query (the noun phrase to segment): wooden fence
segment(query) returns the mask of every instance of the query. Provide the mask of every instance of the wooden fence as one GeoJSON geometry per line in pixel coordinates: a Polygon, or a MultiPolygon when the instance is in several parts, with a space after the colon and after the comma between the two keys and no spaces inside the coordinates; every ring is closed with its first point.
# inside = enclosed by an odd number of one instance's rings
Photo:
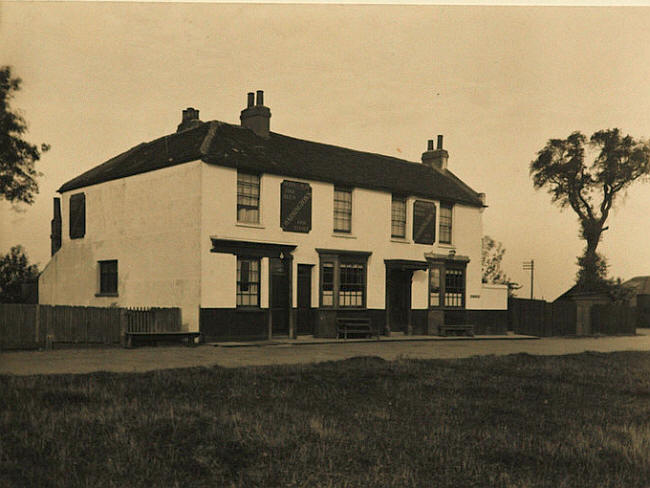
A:
{"type": "MultiPolygon", "coordinates": [[[[508,304],[508,315],[509,329],[518,334],[531,335],[542,337],[576,335],[578,318],[577,307],[574,302],[555,302],[551,303],[541,300],[535,300],[511,298],[508,304]]],[[[635,308],[608,304],[594,304],[589,311],[589,319],[590,329],[587,334],[617,335],[622,334],[636,334],[637,313],[635,308]]]]}
{"type": "Polygon", "coordinates": [[[568,302],[560,302],[550,303],[543,300],[533,300],[510,298],[508,306],[508,314],[509,326],[516,334],[532,335],[541,337],[571,335],[576,335],[576,307],[574,303],[568,302]]]}
{"type": "Polygon", "coordinates": [[[123,344],[125,332],[175,332],[181,330],[181,308],[132,309],[113,307],[54,306],[31,304],[0,304],[0,350],[15,349],[48,348],[54,344],[85,345],[97,344],[114,345],[123,344]]]}
{"type": "Polygon", "coordinates": [[[593,305],[591,308],[591,322],[592,334],[614,335],[621,334],[635,334],[638,317],[636,308],[623,306],[611,305],[593,305]]]}

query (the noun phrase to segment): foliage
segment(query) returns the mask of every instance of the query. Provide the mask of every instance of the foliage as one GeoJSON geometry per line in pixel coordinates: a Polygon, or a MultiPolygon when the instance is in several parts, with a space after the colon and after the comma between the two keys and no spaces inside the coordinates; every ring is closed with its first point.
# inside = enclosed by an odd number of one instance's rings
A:
{"type": "Polygon", "coordinates": [[[482,283],[504,284],[508,285],[508,292],[511,297],[516,289],[522,288],[519,284],[510,280],[506,274],[501,268],[501,263],[506,250],[501,243],[486,235],[482,239],[482,252],[481,256],[482,272],[482,283]]]}
{"type": "Polygon", "coordinates": [[[0,258],[0,303],[21,303],[23,294],[22,291],[22,284],[32,281],[38,278],[39,273],[37,265],[30,264],[22,246],[18,245],[11,248],[10,252],[0,258]]]}
{"type": "Polygon", "coordinates": [[[595,132],[589,140],[579,132],[574,132],[565,139],[552,139],[538,152],[537,158],[530,163],[530,172],[536,189],[546,188],[552,197],[552,201],[562,208],[569,207],[577,214],[580,224],[580,235],[587,243],[583,255],[579,261],[580,270],[576,279],[579,288],[586,290],[597,290],[606,284],[606,269],[596,251],[603,232],[607,230],[605,224],[618,195],[625,191],[635,180],[647,179],[650,172],[650,147],[647,142],[634,139],[628,135],[622,136],[619,129],[609,129],[595,132]],[[590,165],[584,162],[587,151],[594,160],[590,165]]]}
{"type": "Polygon", "coordinates": [[[237,368],[207,367],[144,373],[11,376],[0,376],[0,444],[2,451],[0,486],[86,487],[90,486],[161,487],[454,487],[580,487],[647,488],[650,475],[648,396],[650,389],[650,352],[591,353],[568,356],[487,356],[456,360],[406,360],[390,361],[369,357],[306,365],[237,368]]]}
{"type": "Polygon", "coordinates": [[[586,262],[587,256],[580,256],[577,263],[579,267],[577,278],[578,288],[581,290],[586,289],[586,285],[579,285],[586,283],[587,279],[585,271],[590,268],[595,270],[596,276],[595,284],[590,287],[588,291],[600,292],[606,294],[613,302],[620,303],[629,301],[634,296],[634,289],[623,284],[621,278],[608,278],[608,267],[607,260],[600,253],[596,253],[588,258],[593,260],[590,264],[586,262]]]}
{"type": "Polygon", "coordinates": [[[34,196],[38,191],[37,177],[41,175],[35,168],[35,163],[41,158],[41,153],[49,150],[48,144],[42,144],[40,148],[25,141],[22,137],[27,130],[27,124],[25,120],[19,113],[13,112],[10,106],[10,101],[16,92],[20,90],[22,79],[12,76],[11,66],[1,66],[0,71],[0,198],[13,203],[22,202],[29,204],[34,203],[34,196]]]}

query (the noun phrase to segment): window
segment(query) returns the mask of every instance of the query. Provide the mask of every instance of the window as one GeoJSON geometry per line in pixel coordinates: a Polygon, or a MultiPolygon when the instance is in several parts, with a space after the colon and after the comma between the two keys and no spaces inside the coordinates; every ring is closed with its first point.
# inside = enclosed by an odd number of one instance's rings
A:
{"type": "Polygon", "coordinates": [[[334,188],[334,232],[351,232],[352,202],[352,191],[348,189],[334,188]]]}
{"type": "Polygon", "coordinates": [[[83,238],[85,235],[85,193],[78,193],[70,196],[69,205],[69,235],[71,239],[83,238]]]}
{"type": "Polygon", "coordinates": [[[327,263],[322,263],[321,268],[322,281],[321,286],[321,298],[322,306],[329,307],[334,306],[334,263],[326,262],[327,263]]]}
{"type": "Polygon", "coordinates": [[[429,290],[429,301],[430,307],[459,308],[464,308],[465,304],[465,267],[457,264],[453,265],[445,263],[434,263],[430,269],[429,274],[430,279],[429,290]]]}
{"type": "Polygon", "coordinates": [[[320,276],[320,302],[322,307],[360,308],[365,307],[366,299],[366,266],[368,253],[358,253],[360,254],[321,255],[320,276]]]}
{"type": "Polygon", "coordinates": [[[351,263],[341,263],[339,268],[340,270],[340,277],[339,298],[338,302],[340,307],[362,307],[364,302],[365,276],[365,266],[361,264],[351,263]]]}
{"type": "Polygon", "coordinates": [[[450,204],[441,203],[440,208],[440,233],[439,242],[442,243],[451,244],[452,240],[452,212],[453,206],[450,204]]]}
{"type": "Polygon", "coordinates": [[[394,196],[392,198],[391,221],[391,236],[394,237],[404,238],[406,235],[406,199],[402,197],[394,196]]]}
{"type": "Polygon", "coordinates": [[[260,178],[259,175],[249,174],[238,172],[237,175],[237,221],[244,223],[259,223],[259,215],[260,178]]]}
{"type": "Polygon", "coordinates": [[[445,274],[445,286],[444,303],[445,307],[453,307],[457,308],[463,306],[464,290],[464,270],[460,269],[446,269],[445,274]]]}
{"type": "Polygon", "coordinates": [[[116,295],[118,292],[118,260],[107,260],[105,261],[99,261],[100,280],[99,295],[116,295]]]}
{"type": "Polygon", "coordinates": [[[237,307],[259,307],[260,273],[260,258],[237,257],[237,276],[236,303],[237,307]]]}
{"type": "Polygon", "coordinates": [[[441,269],[439,266],[435,266],[430,269],[430,285],[429,289],[430,293],[430,307],[439,307],[441,303],[441,282],[440,278],[441,274],[441,269]]]}

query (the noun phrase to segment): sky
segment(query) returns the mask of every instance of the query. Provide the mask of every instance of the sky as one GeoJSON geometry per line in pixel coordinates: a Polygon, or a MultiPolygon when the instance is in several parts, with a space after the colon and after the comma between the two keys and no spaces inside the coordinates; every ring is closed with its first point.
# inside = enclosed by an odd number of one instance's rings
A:
{"type": "MultiPolygon", "coordinates": [[[[577,129],[588,136],[597,130],[616,127],[636,138],[650,138],[650,7],[563,7],[336,5],[74,3],[0,2],[0,64],[9,64],[24,83],[11,105],[29,121],[28,141],[52,145],[36,167],[43,173],[35,205],[17,207],[0,200],[0,254],[16,244],[24,245],[31,260],[45,266],[49,259],[52,200],[62,183],[136,145],[175,131],[185,107],[199,108],[201,119],[238,123],[247,92],[262,89],[272,113],[271,130],[290,136],[419,161],[427,140],[443,133],[451,170],[476,191],[488,194],[483,219],[484,233],[501,242],[506,250],[502,266],[510,278],[524,285],[518,295],[530,296],[529,273],[521,268],[523,261],[535,260],[534,297],[552,300],[573,284],[582,245],[576,214],[553,205],[547,192],[534,190],[528,166],[549,138],[564,138],[577,129]]],[[[599,249],[609,260],[611,275],[625,279],[650,273],[650,184],[637,182],[617,201],[599,249]]]]}

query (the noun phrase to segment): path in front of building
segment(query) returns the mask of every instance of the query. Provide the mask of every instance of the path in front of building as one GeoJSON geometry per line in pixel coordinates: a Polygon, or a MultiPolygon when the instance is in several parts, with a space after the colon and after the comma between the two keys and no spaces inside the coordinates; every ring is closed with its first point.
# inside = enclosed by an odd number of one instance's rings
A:
{"type": "Polygon", "coordinates": [[[225,367],[233,367],[306,363],[339,360],[357,356],[378,356],[388,360],[403,358],[460,358],[476,355],[525,353],[537,355],[553,355],[579,353],[586,351],[609,352],[631,350],[650,351],[650,329],[638,329],[638,336],[586,338],[544,338],[536,340],[519,340],[511,338],[496,340],[401,341],[359,342],[339,344],[320,344],[293,346],[284,344],[255,347],[217,347],[209,345],[194,347],[177,346],[165,347],[144,347],[133,349],[110,348],[102,349],[64,349],[48,351],[13,351],[0,353],[0,374],[13,374],[17,375],[83,373],[98,371],[125,372],[141,372],[162,369],[217,365],[225,367]]]}

